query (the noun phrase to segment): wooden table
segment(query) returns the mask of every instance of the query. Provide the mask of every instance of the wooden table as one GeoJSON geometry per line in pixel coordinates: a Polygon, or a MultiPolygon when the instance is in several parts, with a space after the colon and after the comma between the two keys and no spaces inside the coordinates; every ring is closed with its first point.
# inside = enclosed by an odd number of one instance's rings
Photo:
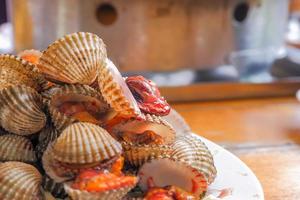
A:
{"type": "Polygon", "coordinates": [[[296,200],[300,199],[300,105],[295,98],[289,97],[284,98],[275,98],[244,100],[208,102],[178,103],[172,105],[186,120],[194,132],[222,145],[238,156],[242,160],[253,170],[262,184],[264,191],[266,200],[296,200]]]}

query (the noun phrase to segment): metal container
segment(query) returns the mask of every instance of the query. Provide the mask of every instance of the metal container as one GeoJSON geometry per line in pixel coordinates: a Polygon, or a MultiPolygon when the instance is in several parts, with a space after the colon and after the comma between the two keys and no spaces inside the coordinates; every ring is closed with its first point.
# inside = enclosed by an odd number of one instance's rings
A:
{"type": "Polygon", "coordinates": [[[14,29],[15,51],[31,48],[44,49],[51,42],[65,34],[77,31],[88,31],[98,34],[107,44],[109,57],[124,71],[172,71],[184,69],[210,69],[225,64],[232,52],[248,49],[264,49],[271,48],[276,50],[282,45],[288,11],[289,0],[153,0],[52,0],[9,0],[10,16],[14,29]]]}

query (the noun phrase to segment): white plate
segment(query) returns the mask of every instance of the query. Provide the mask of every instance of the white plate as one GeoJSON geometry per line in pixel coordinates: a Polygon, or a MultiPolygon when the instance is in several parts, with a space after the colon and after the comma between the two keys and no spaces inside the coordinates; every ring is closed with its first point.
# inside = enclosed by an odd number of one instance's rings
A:
{"type": "Polygon", "coordinates": [[[217,176],[214,182],[209,186],[208,195],[210,194],[216,197],[222,192],[228,192],[232,194],[230,194],[221,200],[264,200],[264,196],[262,188],[260,183],[257,178],[251,170],[239,159],[231,153],[218,145],[204,138],[197,135],[206,144],[212,153],[214,157],[215,164],[217,169],[217,176]]]}

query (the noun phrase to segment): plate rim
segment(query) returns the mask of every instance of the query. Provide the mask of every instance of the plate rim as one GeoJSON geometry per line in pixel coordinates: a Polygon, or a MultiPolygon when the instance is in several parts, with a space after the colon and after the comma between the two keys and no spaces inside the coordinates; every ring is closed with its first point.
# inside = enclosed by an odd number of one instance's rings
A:
{"type": "Polygon", "coordinates": [[[250,167],[249,167],[238,157],[234,154],[228,150],[210,140],[193,132],[190,133],[196,136],[202,140],[208,147],[209,149],[209,146],[215,146],[217,148],[222,150],[223,151],[235,160],[248,171],[253,178],[255,178],[256,184],[258,187],[258,191],[257,191],[260,196],[261,197],[257,200],[265,200],[263,188],[261,183],[255,174],[250,167]]]}

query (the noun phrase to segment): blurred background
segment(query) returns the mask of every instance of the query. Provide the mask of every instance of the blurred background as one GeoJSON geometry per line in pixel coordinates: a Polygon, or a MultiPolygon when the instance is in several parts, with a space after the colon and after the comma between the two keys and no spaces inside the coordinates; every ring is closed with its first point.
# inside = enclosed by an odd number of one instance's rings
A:
{"type": "Polygon", "coordinates": [[[170,0],[154,0],[150,1],[132,0],[50,0],[0,0],[0,53],[15,53],[32,48],[42,50],[58,38],[66,34],[78,31],[88,31],[98,34],[106,43],[109,56],[119,67],[124,75],[130,75],[141,74],[156,81],[161,88],[164,95],[173,101],[180,101],[251,97],[293,95],[300,85],[300,79],[296,78],[300,75],[300,0],[170,0]]]}

